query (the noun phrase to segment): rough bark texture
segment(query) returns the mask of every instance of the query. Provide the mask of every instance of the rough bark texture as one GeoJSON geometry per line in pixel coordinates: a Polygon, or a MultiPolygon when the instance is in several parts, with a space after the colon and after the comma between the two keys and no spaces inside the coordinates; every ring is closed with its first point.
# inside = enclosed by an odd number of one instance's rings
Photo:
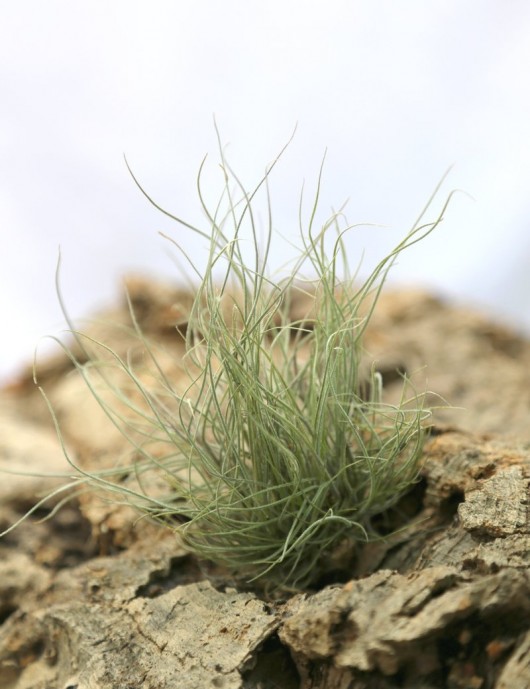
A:
{"type": "MultiPolygon", "coordinates": [[[[393,525],[408,524],[407,528],[383,542],[366,545],[336,583],[324,584],[318,591],[266,600],[255,591],[237,589],[222,573],[206,571],[180,546],[177,535],[134,517],[129,508],[112,506],[85,494],[42,523],[50,508],[41,508],[0,541],[0,689],[192,689],[197,687],[257,689],[395,689],[528,689],[530,685],[530,523],[528,510],[530,473],[530,394],[527,379],[530,343],[471,312],[450,307],[430,296],[409,292],[384,296],[366,340],[385,376],[391,399],[395,368],[411,372],[425,365],[430,387],[460,409],[442,409],[426,451],[421,481],[385,519],[393,525]]],[[[0,531],[35,503],[35,496],[57,488],[58,478],[21,479],[16,472],[60,472],[66,464],[45,404],[28,378],[21,377],[19,383],[0,395],[0,469],[9,470],[0,479],[0,531]]],[[[60,422],[70,458],[91,469],[128,459],[128,449],[62,357],[43,362],[39,373],[60,422]]],[[[129,284],[142,329],[174,349],[167,365],[177,377],[183,345],[173,326],[184,328],[188,295],[136,279],[129,284]]],[[[92,332],[124,353],[136,345],[123,331],[113,336],[99,324],[92,332]]],[[[127,322],[126,310],[112,314],[113,323],[127,322]]]]}

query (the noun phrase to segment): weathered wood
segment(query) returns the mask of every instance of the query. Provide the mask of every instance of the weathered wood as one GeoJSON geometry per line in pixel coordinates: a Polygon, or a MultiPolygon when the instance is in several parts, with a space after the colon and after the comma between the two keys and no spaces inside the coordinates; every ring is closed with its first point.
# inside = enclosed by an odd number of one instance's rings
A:
{"type": "MultiPolygon", "coordinates": [[[[524,375],[530,362],[530,344],[466,311],[452,310],[434,298],[409,295],[385,298],[368,337],[388,373],[397,364],[410,370],[429,362],[430,387],[469,409],[443,411],[448,422],[466,427],[468,432],[438,427],[426,449],[421,482],[388,517],[394,525],[409,526],[391,538],[361,548],[339,583],[312,592],[264,601],[256,591],[244,591],[217,570],[209,579],[199,564],[181,548],[177,535],[143,521],[135,525],[127,508],[117,508],[90,497],[83,498],[82,513],[72,506],[44,524],[32,517],[0,543],[0,689],[160,689],[214,687],[252,689],[386,689],[528,689],[530,685],[530,557],[528,412],[530,404],[524,375]],[[519,440],[473,434],[471,430],[517,432],[519,440]]],[[[83,387],[75,375],[64,376],[64,361],[43,369],[71,453],[86,467],[97,468],[127,457],[126,443],[111,429],[103,429],[104,418],[83,394],[83,387]]],[[[19,388],[0,397],[0,463],[17,470],[64,469],[63,455],[50,427],[45,428],[41,402],[22,380],[19,388]]],[[[140,291],[141,282],[132,288],[143,326],[179,348],[182,340],[172,338],[167,322],[180,316],[173,308],[171,290],[140,291]]],[[[0,481],[0,521],[4,526],[29,504],[35,493],[55,486],[48,478],[28,482],[6,474],[0,481]]],[[[132,342],[122,329],[117,347],[125,354],[132,342]]],[[[122,311],[115,322],[126,322],[122,311]]]]}
{"type": "MultiPolygon", "coordinates": [[[[341,589],[327,590],[304,601],[295,600],[292,604],[296,612],[281,626],[280,637],[292,650],[299,662],[302,676],[309,678],[314,663],[332,664],[335,668],[349,670],[353,679],[356,671],[386,676],[400,675],[411,678],[442,677],[444,661],[440,648],[451,641],[464,652],[474,625],[479,624],[494,628],[504,617],[505,623],[515,619],[511,639],[513,644],[530,613],[530,576],[526,573],[510,570],[484,576],[465,575],[456,568],[441,566],[406,575],[401,575],[387,570],[381,571],[361,581],[351,582],[341,589]]],[[[512,687],[530,686],[530,666],[524,670],[520,665],[518,681],[512,687]]],[[[484,681],[477,663],[476,678],[484,681]]],[[[316,686],[306,679],[305,687],[316,686]]],[[[486,646],[494,640],[485,638],[486,646]]],[[[509,625],[502,632],[508,633],[509,625]]]]}
{"type": "MultiPolygon", "coordinates": [[[[31,605],[20,601],[19,610],[8,619],[0,629],[0,686],[33,689],[40,687],[134,687],[149,689],[211,686],[235,689],[242,686],[241,673],[252,664],[253,654],[262,642],[273,633],[278,625],[278,617],[252,594],[231,591],[217,592],[208,581],[178,585],[179,579],[186,579],[186,557],[173,539],[164,538],[150,548],[133,549],[116,557],[96,558],[75,569],[59,574],[43,596],[41,583],[40,600],[34,595],[31,605]]],[[[27,586],[27,580],[18,583],[18,588],[27,586]]]]}
{"type": "Polygon", "coordinates": [[[53,686],[64,686],[68,683],[84,687],[131,687],[179,689],[206,686],[236,688],[242,687],[241,671],[259,645],[276,625],[275,619],[266,613],[261,603],[247,594],[223,594],[217,592],[206,582],[173,588],[155,599],[138,598],[121,606],[104,603],[77,603],[51,607],[38,616],[45,646],[41,664],[53,659],[56,673],[53,686]]]}

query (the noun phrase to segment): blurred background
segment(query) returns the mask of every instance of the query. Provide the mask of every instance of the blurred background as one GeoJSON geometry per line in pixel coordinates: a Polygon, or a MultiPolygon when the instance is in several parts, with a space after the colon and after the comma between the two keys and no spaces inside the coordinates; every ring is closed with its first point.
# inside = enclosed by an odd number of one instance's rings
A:
{"type": "MultiPolygon", "coordinates": [[[[429,238],[403,255],[392,273],[392,282],[426,287],[455,301],[474,305],[521,330],[530,331],[530,61],[530,4],[525,0],[430,0],[325,0],[300,2],[239,0],[90,0],[22,0],[3,4],[0,13],[0,301],[0,380],[7,381],[30,359],[39,338],[65,327],[53,283],[59,248],[62,255],[61,283],[69,313],[77,319],[119,299],[121,277],[130,272],[180,280],[171,245],[158,232],[173,236],[200,262],[202,243],[150,206],[127,172],[124,155],[142,186],[164,208],[191,222],[203,222],[196,191],[196,175],[203,156],[208,153],[204,182],[212,204],[222,190],[214,115],[231,164],[249,188],[254,185],[297,127],[296,135],[270,179],[275,228],[283,237],[296,241],[300,190],[305,180],[308,216],[322,158],[327,148],[321,204],[322,219],[349,199],[346,210],[350,223],[373,223],[378,226],[361,228],[347,239],[353,265],[364,255],[364,272],[405,234],[449,166],[453,166],[426,218],[434,219],[452,188],[467,192],[455,196],[442,225],[429,238]]],[[[271,256],[271,267],[280,266],[291,249],[280,237],[271,256]]],[[[260,219],[266,224],[266,206],[260,219]]]]}

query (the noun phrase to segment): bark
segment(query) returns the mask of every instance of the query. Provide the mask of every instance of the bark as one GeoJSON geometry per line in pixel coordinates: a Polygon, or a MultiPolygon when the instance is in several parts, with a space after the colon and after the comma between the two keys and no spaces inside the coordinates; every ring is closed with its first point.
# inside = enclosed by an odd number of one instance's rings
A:
{"type": "MultiPolygon", "coordinates": [[[[527,689],[530,685],[530,530],[528,503],[530,472],[526,396],[517,397],[523,386],[530,346],[515,335],[421,295],[415,298],[410,296],[388,299],[372,330],[371,341],[391,369],[391,357],[383,354],[390,338],[403,346],[394,351],[393,365],[414,367],[437,332],[430,359],[444,365],[446,391],[456,390],[459,377],[466,390],[460,396],[475,404],[463,419],[464,431],[438,425],[426,449],[421,480],[379,526],[404,526],[395,536],[364,546],[337,579],[315,591],[267,599],[258,591],[244,588],[185,553],[176,534],[142,521],[135,524],[129,511],[84,496],[41,524],[42,510],[0,540],[0,689],[161,689],[211,687],[254,689],[395,689],[527,689]],[[454,353],[438,340],[443,328],[455,336],[454,353]],[[479,434],[502,429],[519,438],[479,434]],[[490,372],[479,380],[479,367],[490,372]]],[[[65,467],[63,453],[50,428],[42,401],[23,379],[16,388],[0,396],[0,467],[18,470],[65,467]]],[[[44,366],[50,395],[55,400],[70,454],[85,466],[105,466],[126,449],[112,430],[106,431],[90,402],[81,400],[79,383],[60,362],[44,366]]],[[[29,483],[6,473],[0,483],[0,526],[5,527],[29,507],[36,493],[55,488],[54,479],[38,478],[29,483]]],[[[146,324],[165,338],[172,296],[163,290],[158,311],[156,292],[139,304],[146,324]]],[[[449,411],[453,426],[460,412],[449,411]]]]}

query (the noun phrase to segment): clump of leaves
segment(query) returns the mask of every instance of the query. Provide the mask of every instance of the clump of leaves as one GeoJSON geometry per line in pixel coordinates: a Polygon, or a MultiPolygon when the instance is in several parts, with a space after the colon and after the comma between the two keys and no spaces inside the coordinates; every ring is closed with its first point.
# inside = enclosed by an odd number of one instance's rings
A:
{"type": "Polygon", "coordinates": [[[382,401],[382,379],[375,366],[367,365],[362,339],[389,270],[400,253],[425,237],[440,223],[447,203],[435,222],[423,223],[426,208],[406,236],[361,285],[351,271],[343,237],[352,229],[338,212],[320,227],[316,223],[321,178],[306,224],[301,201],[299,217],[300,254],[288,274],[275,280],[269,273],[268,262],[274,237],[271,204],[267,203],[267,229],[260,243],[254,208],[259,191],[269,200],[267,180],[277,160],[257,186],[249,193],[228,164],[220,147],[225,191],[213,212],[205,204],[199,174],[198,189],[208,228],[201,229],[172,216],[181,226],[207,240],[209,248],[205,269],[194,268],[201,280],[187,321],[185,362],[189,373],[189,385],[176,384],[157,363],[156,349],[139,332],[158,372],[157,386],[145,385],[132,363],[111,352],[112,363],[125,372],[134,396],[122,387],[113,391],[132,413],[125,420],[96,390],[94,374],[113,386],[106,367],[99,367],[93,357],[85,364],[72,357],[107,413],[137,448],[135,471],[138,490],[122,479],[131,467],[89,474],[78,468],[80,481],[107,491],[180,532],[191,551],[230,570],[237,577],[292,588],[304,588],[316,582],[337,549],[355,549],[358,544],[377,537],[371,520],[394,504],[416,481],[430,414],[421,401],[404,378],[402,402],[395,407],[382,401]],[[297,294],[308,294],[314,303],[305,315],[294,317],[292,303],[297,294]],[[164,479],[165,490],[151,493],[146,477],[151,471],[164,479]],[[303,271],[312,273],[310,279],[300,279],[303,271]],[[250,243],[252,259],[245,256],[250,243]]]}

